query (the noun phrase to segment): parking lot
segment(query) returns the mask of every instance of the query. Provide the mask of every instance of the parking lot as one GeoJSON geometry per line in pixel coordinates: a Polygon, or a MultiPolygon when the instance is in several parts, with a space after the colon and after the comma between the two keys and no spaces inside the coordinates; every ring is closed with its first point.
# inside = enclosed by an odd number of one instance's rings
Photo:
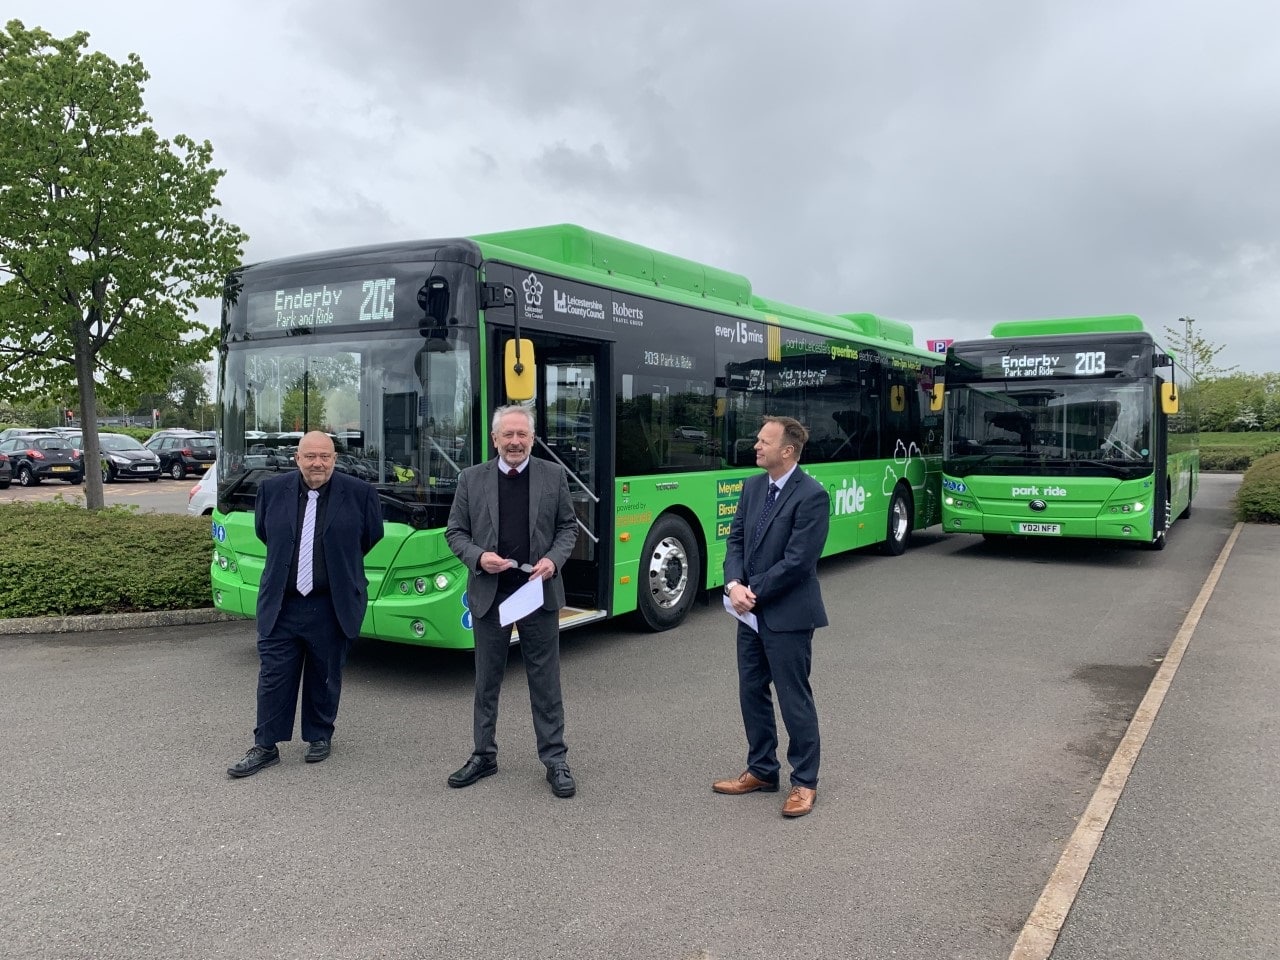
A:
{"type": "MultiPolygon", "coordinates": [[[[186,513],[189,492],[199,478],[192,477],[179,481],[164,477],[155,483],[144,480],[120,481],[104,485],[104,500],[107,505],[127,505],[139,510],[165,513],[186,513]]],[[[55,481],[45,481],[34,487],[21,487],[15,483],[0,492],[0,504],[19,501],[47,501],[59,498],[81,504],[85,502],[84,486],[55,481]]]]}
{"type": "MultiPolygon", "coordinates": [[[[580,793],[568,802],[551,797],[535,755],[519,653],[513,653],[499,722],[499,774],[463,791],[443,783],[470,751],[471,658],[366,641],[353,652],[331,760],[305,766],[300,744],[282,745],[282,764],[246,781],[229,781],[224,770],[250,744],[257,659],[249,621],[115,633],[0,639],[0,716],[6,785],[0,900],[7,905],[3,957],[664,958],[1006,958],[1136,708],[1231,529],[1228,481],[1207,477],[1193,518],[1176,525],[1167,551],[1064,543],[1001,545],[929,531],[900,559],[857,554],[823,562],[820,576],[834,627],[818,632],[814,673],[824,744],[818,809],[798,822],[781,818],[778,795],[715,796],[709,782],[743,766],[731,624],[717,605],[699,606],[679,629],[641,634],[624,619],[564,635],[563,656],[570,756],[580,793]]],[[[1240,883],[1201,892],[1215,903],[1240,901],[1240,883]]]]}

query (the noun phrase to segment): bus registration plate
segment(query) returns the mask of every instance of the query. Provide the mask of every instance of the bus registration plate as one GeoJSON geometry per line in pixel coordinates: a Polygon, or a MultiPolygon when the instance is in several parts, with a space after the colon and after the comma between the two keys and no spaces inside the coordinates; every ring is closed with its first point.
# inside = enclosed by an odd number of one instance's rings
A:
{"type": "Polygon", "coordinates": [[[1044,535],[1061,535],[1061,524],[1043,523],[1024,522],[1019,524],[1019,533],[1023,534],[1044,535]]]}

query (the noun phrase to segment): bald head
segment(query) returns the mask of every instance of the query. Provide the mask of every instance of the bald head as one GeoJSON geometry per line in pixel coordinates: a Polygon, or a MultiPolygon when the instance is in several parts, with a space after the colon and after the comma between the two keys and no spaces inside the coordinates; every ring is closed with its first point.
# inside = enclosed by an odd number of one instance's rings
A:
{"type": "Polygon", "coordinates": [[[312,431],[305,434],[299,442],[295,459],[307,486],[312,489],[317,489],[329,480],[334,471],[336,463],[335,448],[332,438],[326,433],[319,431],[312,431]]]}

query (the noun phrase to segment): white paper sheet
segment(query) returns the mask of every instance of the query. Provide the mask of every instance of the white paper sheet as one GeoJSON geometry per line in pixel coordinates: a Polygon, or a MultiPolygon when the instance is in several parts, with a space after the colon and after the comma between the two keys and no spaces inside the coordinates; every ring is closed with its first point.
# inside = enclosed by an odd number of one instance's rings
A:
{"type": "Polygon", "coordinates": [[[758,632],[758,622],[757,617],[754,613],[750,611],[740,614],[733,607],[730,599],[726,593],[723,597],[724,607],[728,613],[754,630],[758,632]]]}
{"type": "Polygon", "coordinates": [[[499,607],[500,625],[505,626],[514,623],[542,606],[544,599],[543,579],[539,578],[527,582],[513,594],[501,603],[499,607]]]}

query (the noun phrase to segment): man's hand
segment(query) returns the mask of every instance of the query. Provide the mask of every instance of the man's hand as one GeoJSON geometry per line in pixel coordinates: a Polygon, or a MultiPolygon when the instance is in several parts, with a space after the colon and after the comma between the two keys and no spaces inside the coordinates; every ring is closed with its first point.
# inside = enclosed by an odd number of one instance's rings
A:
{"type": "Polygon", "coordinates": [[[530,581],[537,579],[548,580],[554,576],[556,572],[555,564],[548,558],[543,557],[533,566],[532,571],[529,577],[530,581]]]}
{"type": "Polygon", "coordinates": [[[741,584],[734,584],[729,593],[729,600],[734,610],[741,615],[751,611],[756,603],[756,595],[747,587],[741,584]]]}
{"type": "Polygon", "coordinates": [[[516,566],[515,561],[502,557],[496,553],[491,551],[483,552],[480,558],[480,566],[486,573],[497,574],[516,566]]]}

